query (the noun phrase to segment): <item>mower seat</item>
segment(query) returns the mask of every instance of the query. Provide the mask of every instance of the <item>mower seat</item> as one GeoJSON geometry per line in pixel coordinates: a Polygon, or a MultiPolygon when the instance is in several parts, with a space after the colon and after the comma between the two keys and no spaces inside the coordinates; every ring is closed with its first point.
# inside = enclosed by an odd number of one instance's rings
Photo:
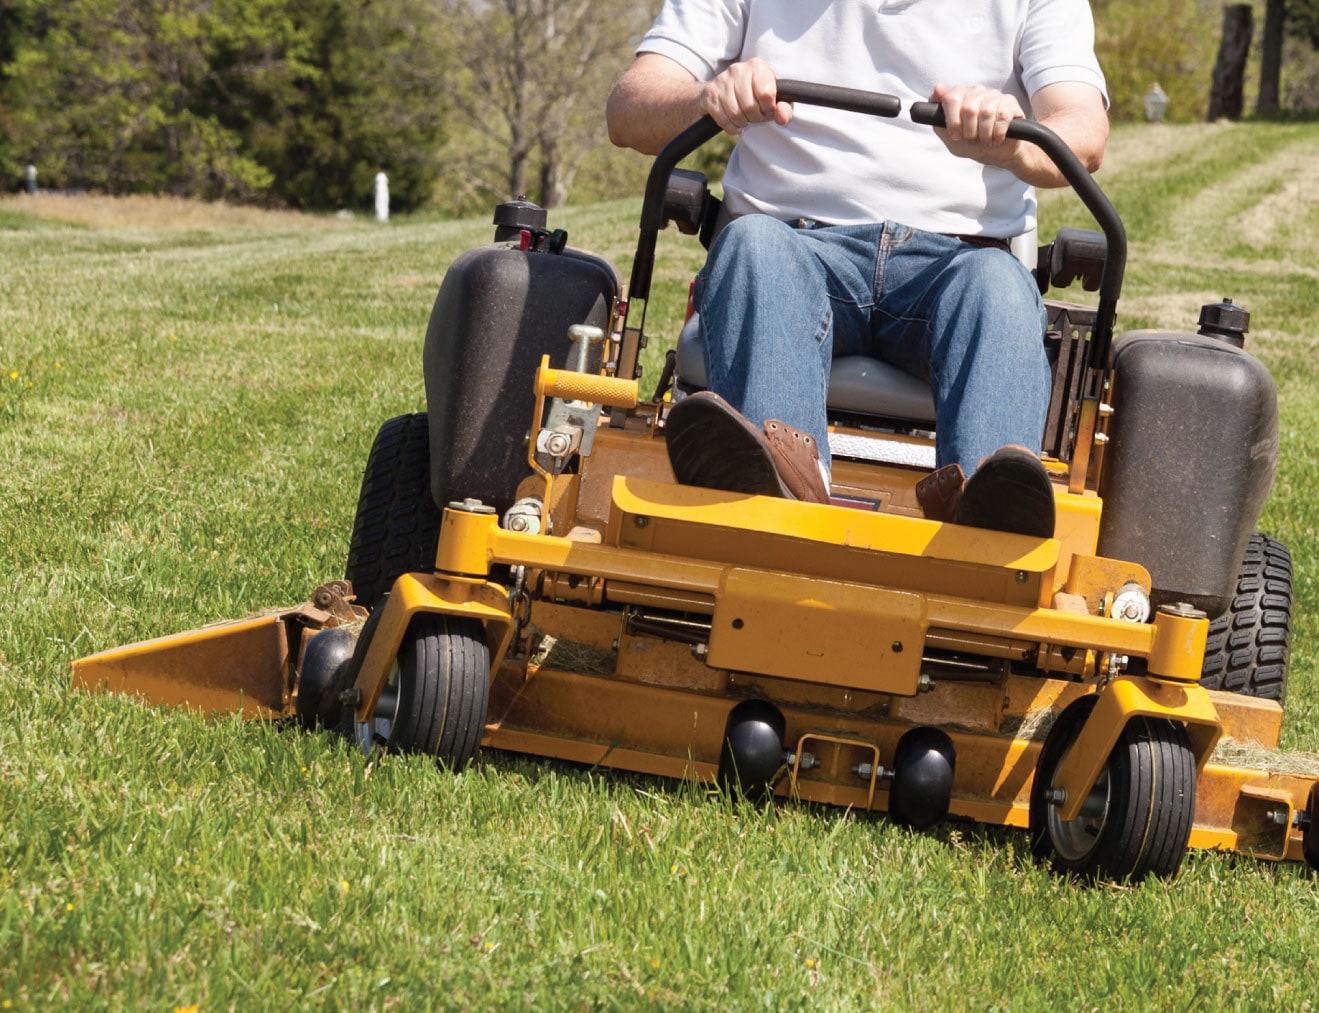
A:
{"type": "MultiPolygon", "coordinates": [[[[915,424],[922,428],[933,429],[936,417],[932,391],[927,383],[883,361],[860,355],[837,357],[832,362],[826,407],[832,412],[877,417],[915,424]]],[[[684,324],[678,340],[676,370],[679,383],[687,390],[705,389],[707,385],[703,346],[700,334],[698,314],[693,313],[684,324]]]]}

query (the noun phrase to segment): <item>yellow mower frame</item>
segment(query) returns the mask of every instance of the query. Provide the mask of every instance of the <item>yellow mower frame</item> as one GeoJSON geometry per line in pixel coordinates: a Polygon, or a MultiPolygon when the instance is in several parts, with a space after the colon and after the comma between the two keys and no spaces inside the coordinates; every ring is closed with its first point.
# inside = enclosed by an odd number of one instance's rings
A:
{"type": "MultiPolygon", "coordinates": [[[[1043,719],[1083,696],[1095,695],[1095,709],[1052,783],[1074,804],[1058,815],[1072,820],[1127,724],[1140,715],[1179,723],[1188,731],[1198,774],[1191,847],[1232,850],[1271,860],[1301,860],[1315,776],[1291,773],[1238,765],[1213,755],[1220,737],[1262,750],[1276,750],[1283,709],[1275,702],[1205,690],[1197,683],[1208,620],[1161,614],[1143,625],[1103,618],[1071,605],[1096,593],[1109,564],[1073,537],[1041,540],[946,525],[899,513],[874,513],[688,488],[636,475],[612,475],[602,541],[502,530],[495,515],[464,503],[446,509],[435,574],[405,574],[396,580],[351,691],[359,721],[371,714],[410,622],[422,612],[478,619],[491,657],[490,707],[480,742],[489,747],[678,778],[717,780],[729,713],[744,700],[773,699],[784,715],[789,757],[773,789],[779,796],[887,812],[890,789],[880,774],[906,732],[922,726],[945,729],[957,752],[948,815],[999,825],[1027,828],[1043,719]],[[705,650],[630,629],[627,614],[593,608],[599,602],[659,606],[712,620],[705,650]],[[1002,658],[1002,670],[975,681],[922,681],[920,660],[927,645],[1002,658]],[[533,653],[532,632],[614,659],[611,672],[573,672],[533,653]],[[500,565],[526,567],[528,585],[539,589],[520,621],[508,588],[487,578],[500,565]],[[1150,675],[1103,677],[1113,654],[1148,659],[1150,675]],[[1058,667],[1050,678],[1012,674],[1009,661],[1031,656],[1058,667]],[[865,573],[884,573],[884,584],[867,583],[865,573]],[[976,598],[983,588],[1002,602],[976,598]]],[[[74,662],[75,685],[139,694],[154,702],[279,719],[295,715],[299,659],[311,637],[360,618],[312,601],[294,609],[108,651],[74,662]]],[[[597,455],[569,484],[586,491],[596,482],[595,462],[626,454],[636,471],[668,469],[650,417],[634,419],[636,433],[601,432],[597,455]]],[[[1059,516],[1089,517],[1095,499],[1058,490],[1059,516]]],[[[913,474],[884,485],[914,503],[913,474]]],[[[1121,584],[1140,570],[1121,566],[1121,584]]]]}

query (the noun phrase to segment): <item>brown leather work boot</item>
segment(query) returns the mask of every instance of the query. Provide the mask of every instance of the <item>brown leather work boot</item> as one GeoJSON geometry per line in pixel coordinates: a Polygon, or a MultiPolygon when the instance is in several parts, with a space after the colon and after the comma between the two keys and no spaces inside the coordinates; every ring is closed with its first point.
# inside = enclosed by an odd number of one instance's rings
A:
{"type": "Polygon", "coordinates": [[[818,450],[810,438],[777,422],[775,433],[767,437],[718,395],[705,391],[683,398],[669,411],[665,426],[666,447],[675,476],[679,483],[733,492],[828,503],[828,494],[817,466],[818,450]]]}
{"type": "Polygon", "coordinates": [[[1042,538],[1053,537],[1056,517],[1053,488],[1046,469],[1038,456],[1024,447],[1006,446],[986,457],[965,484],[954,517],[955,523],[1042,538]]]}
{"type": "Polygon", "coordinates": [[[815,440],[808,434],[776,420],[767,420],[764,425],[766,441],[780,478],[795,498],[805,502],[829,503],[831,499],[819,466],[819,451],[815,440]]]}
{"type": "Polygon", "coordinates": [[[965,482],[964,474],[959,464],[952,463],[932,472],[918,482],[915,488],[915,494],[926,518],[942,522],[950,522],[954,520],[965,482]]]}

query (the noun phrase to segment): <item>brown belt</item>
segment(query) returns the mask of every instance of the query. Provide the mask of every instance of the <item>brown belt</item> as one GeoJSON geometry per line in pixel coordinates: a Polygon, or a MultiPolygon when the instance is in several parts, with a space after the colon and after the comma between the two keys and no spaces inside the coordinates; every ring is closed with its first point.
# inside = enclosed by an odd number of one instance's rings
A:
{"type": "Polygon", "coordinates": [[[993,237],[974,235],[948,234],[950,237],[977,247],[998,249],[1009,252],[1011,251],[1009,240],[993,237]]]}

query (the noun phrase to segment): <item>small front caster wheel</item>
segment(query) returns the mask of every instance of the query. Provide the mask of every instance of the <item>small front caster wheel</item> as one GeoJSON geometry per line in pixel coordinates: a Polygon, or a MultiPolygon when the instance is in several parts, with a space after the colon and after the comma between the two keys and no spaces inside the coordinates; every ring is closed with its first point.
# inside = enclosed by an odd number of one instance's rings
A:
{"type": "Polygon", "coordinates": [[[1170,877],[1177,871],[1187,848],[1195,807],[1195,759],[1184,727],[1175,722],[1138,716],[1129,720],[1075,819],[1064,821],[1059,816],[1061,800],[1054,789],[1053,779],[1098,699],[1093,694],[1076,701],[1059,716],[1042,747],[1031,791],[1029,815],[1032,850],[1038,859],[1050,858],[1055,870],[1087,877],[1136,882],[1148,875],[1170,877]]]}
{"type": "MultiPolygon", "coordinates": [[[[479,744],[487,714],[490,678],[489,653],[481,624],[473,619],[433,614],[418,614],[412,618],[371,720],[358,723],[351,707],[344,706],[344,732],[368,754],[378,747],[392,752],[411,752],[429,754],[457,768],[471,761],[479,744]]],[[[370,641],[366,628],[361,639],[370,641]]]]}

